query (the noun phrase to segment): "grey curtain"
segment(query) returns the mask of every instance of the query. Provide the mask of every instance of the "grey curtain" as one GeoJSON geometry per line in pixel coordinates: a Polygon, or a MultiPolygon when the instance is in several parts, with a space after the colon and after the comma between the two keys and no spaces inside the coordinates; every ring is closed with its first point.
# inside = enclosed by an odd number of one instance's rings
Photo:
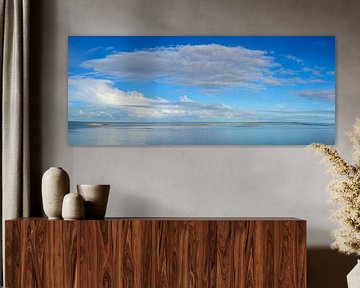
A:
{"type": "Polygon", "coordinates": [[[29,20],[29,0],[0,0],[0,42],[0,59],[1,67],[0,71],[1,97],[1,175],[0,179],[1,183],[2,215],[1,213],[2,231],[2,267],[1,271],[3,271],[5,262],[4,247],[4,220],[24,216],[29,216],[29,125],[28,64],[29,20]]]}

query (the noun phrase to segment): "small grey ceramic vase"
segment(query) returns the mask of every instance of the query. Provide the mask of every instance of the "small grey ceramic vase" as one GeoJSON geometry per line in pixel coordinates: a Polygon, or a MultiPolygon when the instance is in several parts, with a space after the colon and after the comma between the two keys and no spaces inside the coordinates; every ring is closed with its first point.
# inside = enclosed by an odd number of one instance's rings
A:
{"type": "Polygon", "coordinates": [[[92,185],[80,184],[82,185],[77,185],[77,189],[78,193],[82,196],[85,202],[85,219],[104,219],[106,212],[107,205],[109,194],[110,189],[110,185],[92,185]]]}
{"type": "Polygon", "coordinates": [[[85,214],[84,209],[84,201],[81,195],[75,192],[76,193],[70,193],[66,195],[65,196],[63,200],[62,209],[62,216],[64,220],[77,220],[84,219],[85,214]]]}
{"type": "Polygon", "coordinates": [[[43,174],[42,181],[42,194],[43,206],[45,213],[49,219],[61,219],[62,205],[63,199],[65,195],[69,193],[69,185],[70,181],[69,176],[66,171],[59,167],[51,167],[43,174]]]}

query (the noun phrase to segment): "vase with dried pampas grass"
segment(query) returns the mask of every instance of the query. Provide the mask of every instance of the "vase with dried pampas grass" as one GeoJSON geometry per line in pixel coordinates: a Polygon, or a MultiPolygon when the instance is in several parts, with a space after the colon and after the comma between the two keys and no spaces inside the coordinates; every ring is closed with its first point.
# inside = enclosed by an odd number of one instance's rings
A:
{"type": "MultiPolygon", "coordinates": [[[[333,219],[342,226],[332,232],[334,241],[331,245],[332,248],[346,254],[355,254],[360,258],[360,118],[357,118],[353,126],[353,130],[349,135],[353,145],[353,153],[354,163],[352,164],[344,160],[336,149],[330,146],[323,144],[311,144],[310,147],[317,152],[324,155],[324,161],[329,165],[330,172],[335,176],[329,185],[332,200],[338,205],[338,209],[333,213],[333,219]]],[[[354,272],[360,273],[360,263],[348,274],[348,287],[358,287],[360,286],[352,286],[352,281],[358,285],[360,282],[360,275],[354,272]]]]}

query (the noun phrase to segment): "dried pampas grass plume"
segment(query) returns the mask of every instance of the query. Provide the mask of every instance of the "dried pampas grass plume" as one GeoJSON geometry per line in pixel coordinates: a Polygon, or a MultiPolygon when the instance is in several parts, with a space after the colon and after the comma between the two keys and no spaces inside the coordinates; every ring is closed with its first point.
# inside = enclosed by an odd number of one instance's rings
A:
{"type": "Polygon", "coordinates": [[[353,126],[353,132],[351,133],[349,133],[350,138],[353,143],[353,157],[356,165],[359,166],[360,166],[360,118],[357,118],[353,126]]]}
{"type": "Polygon", "coordinates": [[[338,204],[338,208],[331,217],[343,226],[332,233],[334,241],[330,247],[346,254],[356,254],[360,256],[360,118],[357,118],[353,127],[353,132],[349,134],[351,140],[353,144],[353,155],[355,163],[353,166],[342,158],[336,149],[330,146],[316,143],[309,146],[313,150],[324,155],[324,161],[329,167],[332,174],[337,177],[331,181],[329,188],[331,192],[331,197],[334,202],[338,204]]]}

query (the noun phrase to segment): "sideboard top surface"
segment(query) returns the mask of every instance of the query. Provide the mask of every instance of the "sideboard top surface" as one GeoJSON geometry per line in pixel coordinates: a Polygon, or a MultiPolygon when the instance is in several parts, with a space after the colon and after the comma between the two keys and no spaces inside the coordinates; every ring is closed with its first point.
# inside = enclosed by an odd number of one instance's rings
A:
{"type": "MultiPolygon", "coordinates": [[[[77,221],[131,221],[135,220],[142,221],[305,221],[307,220],[291,217],[110,217],[102,220],[74,220],[77,221]]],[[[7,221],[29,221],[33,220],[42,221],[65,221],[61,219],[55,220],[49,220],[44,217],[37,217],[35,218],[31,217],[27,218],[18,218],[6,220],[7,221]]]]}

